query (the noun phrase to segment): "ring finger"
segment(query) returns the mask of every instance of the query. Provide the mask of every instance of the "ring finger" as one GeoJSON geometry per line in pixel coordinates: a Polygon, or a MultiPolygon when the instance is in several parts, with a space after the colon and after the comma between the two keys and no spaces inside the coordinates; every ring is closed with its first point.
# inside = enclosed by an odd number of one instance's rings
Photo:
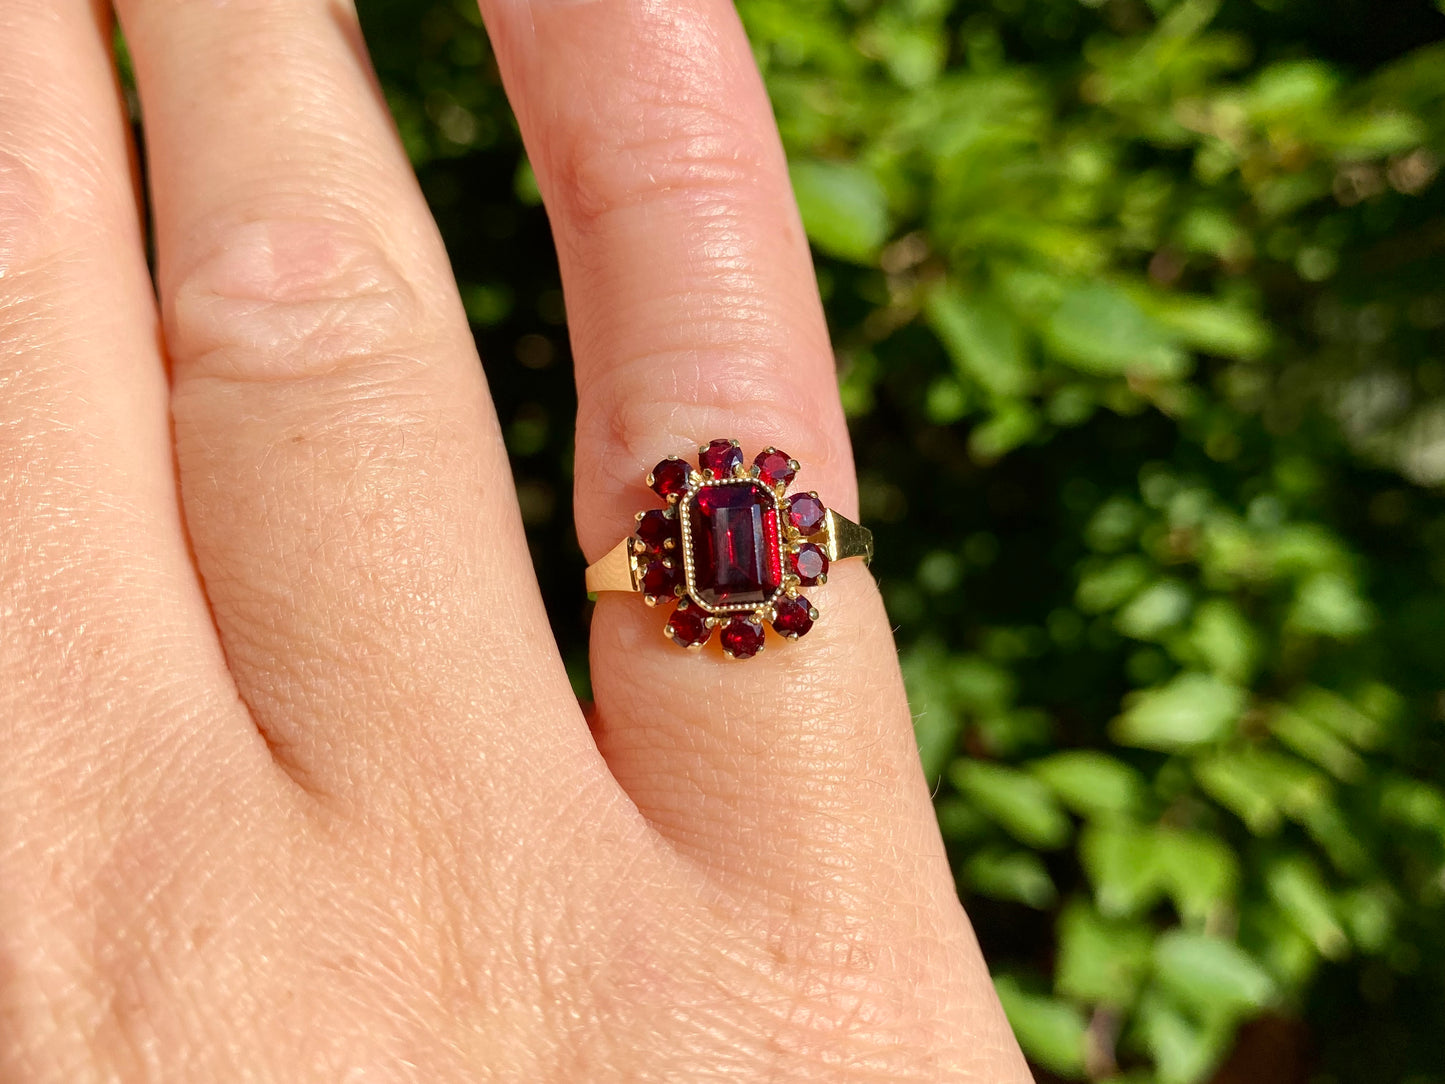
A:
{"type": "MultiPolygon", "coordinates": [[[[712,438],[737,438],[749,454],[774,444],[801,460],[800,488],[816,490],[845,515],[856,515],[855,482],[828,336],[771,111],[736,14],[726,0],[688,0],[663,6],[619,0],[571,3],[484,0],[483,9],[557,235],[577,370],[576,514],[583,549],[594,562],[631,531],[634,511],[658,505],[641,480],[667,454],[685,455],[712,438]]],[[[850,561],[815,596],[823,617],[803,641],[782,643],[746,663],[727,660],[716,648],[684,653],[662,635],[665,614],[646,609],[635,596],[603,594],[593,617],[592,664],[599,744],[614,773],[648,816],[671,838],[721,871],[758,878],[765,893],[818,876],[818,861],[844,847],[864,866],[868,855],[939,853],[886,618],[867,571],[850,561]]]]}

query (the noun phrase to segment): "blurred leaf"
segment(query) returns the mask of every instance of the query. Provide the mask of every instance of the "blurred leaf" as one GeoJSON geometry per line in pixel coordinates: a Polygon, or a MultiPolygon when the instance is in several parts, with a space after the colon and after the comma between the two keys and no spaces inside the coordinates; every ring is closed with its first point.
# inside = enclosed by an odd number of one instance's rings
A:
{"type": "Polygon", "coordinates": [[[1139,1009],[1139,1028],[1145,1042],[1157,1065],[1159,1084],[1198,1084],[1207,1079],[1212,1069],[1224,1058],[1233,1035],[1228,1024],[1199,1022],[1182,1012],[1170,1001],[1162,997],[1145,997],[1139,1009]]]}
{"type": "Polygon", "coordinates": [[[1104,612],[1119,606],[1143,587],[1149,577],[1149,566],[1141,557],[1127,556],[1104,563],[1091,566],[1080,579],[1076,594],[1077,605],[1086,612],[1104,612]]]}
{"type": "Polygon", "coordinates": [[[1063,362],[1083,372],[1101,376],[1117,375],[1132,371],[1162,377],[1183,375],[1188,361],[1164,327],[1145,313],[1124,291],[1099,282],[1069,289],[1042,327],[1049,350],[1063,362]]]}
{"type": "Polygon", "coordinates": [[[1054,849],[1067,843],[1072,834],[1071,823],[1049,789],[1035,778],[1018,770],[1001,765],[969,760],[957,760],[950,768],[950,778],[961,794],[970,799],[977,808],[1021,842],[1042,849],[1054,849]]]}
{"type": "Polygon", "coordinates": [[[1289,756],[1270,750],[1247,748],[1227,751],[1195,760],[1194,770],[1206,792],[1241,818],[1255,835],[1268,835],[1278,830],[1282,816],[1299,821],[1330,797],[1328,782],[1319,773],[1289,756]]]}
{"type": "Polygon", "coordinates": [[[1203,1019],[1218,1016],[1237,1018],[1267,1005],[1276,995],[1275,984],[1267,972],[1236,944],[1219,937],[1182,930],[1171,930],[1161,936],[1154,946],[1154,974],[1161,985],[1178,1003],[1189,1007],[1203,1019]]]}
{"type": "Polygon", "coordinates": [[[1349,940],[1340,924],[1331,898],[1318,869],[1313,862],[1301,856],[1294,856],[1276,861],[1266,870],[1266,886],[1270,897],[1325,958],[1338,959],[1346,953],[1349,940]]]}
{"type": "Polygon", "coordinates": [[[1221,598],[1209,598],[1195,608],[1191,630],[1173,648],[1176,656],[1187,662],[1208,670],[1227,682],[1240,683],[1247,681],[1255,670],[1260,650],[1260,636],[1234,603],[1221,598]]]}
{"type": "Polygon", "coordinates": [[[1285,708],[1276,708],[1271,714],[1270,725],[1272,732],[1285,744],[1305,758],[1319,765],[1340,779],[1347,781],[1359,780],[1366,771],[1364,761],[1336,734],[1308,716],[1285,708]]]}
{"type": "Polygon", "coordinates": [[[1147,308],[1153,319],[1179,342],[1201,351],[1225,357],[1244,359],[1258,358],[1268,349],[1270,342],[1270,327],[1258,314],[1239,305],[1206,298],[1167,295],[1162,297],[1155,295],[1149,297],[1147,308]]]}
{"type": "Polygon", "coordinates": [[[1157,639],[1187,619],[1192,605],[1192,598],[1187,588],[1177,580],[1165,579],[1151,584],[1119,611],[1114,621],[1120,632],[1133,638],[1147,640],[1157,639]]]}
{"type": "Polygon", "coordinates": [[[1348,577],[1332,572],[1321,572],[1306,579],[1299,587],[1290,616],[1290,624],[1299,631],[1344,639],[1355,637],[1368,630],[1374,620],[1370,608],[1348,577]]]}
{"type": "Polygon", "coordinates": [[[1363,711],[1343,697],[1317,686],[1309,686],[1299,690],[1294,699],[1294,707],[1299,714],[1320,724],[1360,749],[1372,749],[1380,743],[1384,730],[1380,722],[1363,711]]]}
{"type": "Polygon", "coordinates": [[[1016,319],[997,300],[968,298],[955,289],[942,289],[931,294],[926,307],[930,325],[944,345],[961,375],[996,396],[1011,397],[1022,395],[1030,389],[1032,378],[1021,329],[1016,319]]]}
{"type": "Polygon", "coordinates": [[[1016,402],[1009,402],[1001,405],[989,419],[974,429],[970,436],[969,445],[971,452],[976,459],[987,462],[1001,457],[1031,439],[1039,429],[1040,420],[1036,412],[1026,405],[1016,402]]]}
{"type": "Polygon", "coordinates": [[[1116,740],[1123,744],[1163,750],[1180,750],[1215,741],[1225,736],[1237,721],[1244,708],[1245,696],[1242,690],[1211,675],[1185,672],[1162,686],[1134,695],[1124,713],[1114,721],[1113,732],[1116,740]]]}
{"type": "Polygon", "coordinates": [[[1057,899],[1056,888],[1041,859],[1030,851],[988,849],[976,852],[965,861],[962,868],[963,879],[975,892],[993,899],[1015,902],[1037,909],[1048,909],[1057,899]]]}
{"type": "Polygon", "coordinates": [[[1163,895],[1163,874],[1157,861],[1153,833],[1129,825],[1101,824],[1085,828],[1080,843],[1080,856],[1084,867],[1094,885],[1096,903],[1101,914],[1111,918],[1129,917],[1143,912],[1163,895]]]}
{"type": "Polygon", "coordinates": [[[891,231],[886,195],[882,187],[868,171],[855,164],[818,160],[797,160],[789,167],[793,188],[809,238],[823,252],[857,263],[871,264],[891,231]]]}
{"type": "Polygon", "coordinates": [[[961,724],[953,709],[953,690],[948,682],[947,661],[937,644],[920,644],[905,652],[901,658],[904,679],[913,713],[914,730],[926,779],[935,780],[941,776],[953,754],[961,724]]]}
{"type": "Polygon", "coordinates": [[[1128,815],[1136,812],[1142,807],[1145,790],[1143,780],[1136,770],[1103,753],[1089,750],[1059,752],[1030,764],[1029,769],[1049,786],[1068,807],[1083,816],[1106,815],[1128,815]]]}
{"type": "Polygon", "coordinates": [[[1233,902],[1239,879],[1239,859],[1224,841],[1211,835],[1179,829],[1161,829],[1154,836],[1153,847],[1160,880],[1173,900],[1182,918],[1187,922],[1204,924],[1233,902]]]}
{"type": "Polygon", "coordinates": [[[1075,900],[1068,905],[1060,917],[1057,931],[1058,951],[1055,982],[1058,993],[1086,1002],[1128,1007],[1137,995],[1139,986],[1150,963],[1153,933],[1146,925],[1103,919],[1085,901],[1075,900]]]}
{"type": "Polygon", "coordinates": [[[1025,992],[1016,980],[1004,974],[995,979],[995,987],[1011,1026],[1022,1048],[1032,1061],[1054,1072],[1071,1077],[1083,1074],[1086,1024],[1081,1011],[1066,1002],[1042,995],[1025,992]]]}

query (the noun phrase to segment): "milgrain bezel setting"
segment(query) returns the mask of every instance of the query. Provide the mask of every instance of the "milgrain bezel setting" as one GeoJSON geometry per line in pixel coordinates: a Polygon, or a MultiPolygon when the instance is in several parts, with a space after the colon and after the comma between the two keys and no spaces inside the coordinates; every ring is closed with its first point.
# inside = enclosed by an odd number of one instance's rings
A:
{"type": "Polygon", "coordinates": [[[738,468],[739,473],[729,478],[708,478],[700,480],[679,502],[678,517],[680,524],[685,592],[694,604],[710,614],[753,613],[767,615],[775,602],[785,594],[788,584],[788,574],[782,566],[788,549],[785,541],[780,503],[776,492],[747,473],[744,468],[738,468]],[[697,584],[694,551],[692,512],[698,496],[707,489],[723,487],[749,487],[764,495],[776,516],[776,527],[764,541],[770,552],[777,551],[780,583],[764,601],[713,605],[705,602],[697,584]]]}
{"type": "Polygon", "coordinates": [[[748,465],[737,440],[721,439],[699,446],[697,467],[673,455],[664,459],[646,476],[646,483],[663,500],[663,507],[637,512],[634,533],[587,570],[588,591],[630,591],[642,593],[648,606],[675,605],[661,631],[670,639],[689,650],[699,650],[717,633],[724,654],[731,658],[747,658],[764,651],[767,626],[783,639],[796,640],[811,630],[820,612],[800,591],[825,584],[828,563],[851,557],[872,558],[871,533],[824,506],[813,491],[787,495],[801,464],[772,446],[764,449],[748,465]],[[710,490],[730,487],[752,489],[757,500],[748,515],[744,506],[724,504],[706,511],[697,507],[698,497],[710,490]],[[727,589],[747,592],[754,597],[742,602],[706,602],[703,596],[723,589],[709,584],[708,571],[697,562],[712,559],[714,578],[730,581],[727,589]],[[695,519],[703,515],[727,517],[713,523],[714,543],[695,546],[695,519]],[[719,555],[724,549],[716,540],[726,539],[728,554],[741,554],[728,565],[719,555]]]}

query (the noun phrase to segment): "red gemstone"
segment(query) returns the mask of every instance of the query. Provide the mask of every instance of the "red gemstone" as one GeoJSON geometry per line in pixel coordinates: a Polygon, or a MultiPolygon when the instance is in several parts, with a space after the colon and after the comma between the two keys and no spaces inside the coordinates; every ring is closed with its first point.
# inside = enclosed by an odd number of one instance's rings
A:
{"type": "Polygon", "coordinates": [[[820,500],[813,494],[798,494],[787,500],[787,514],[794,527],[804,535],[813,534],[821,528],[826,515],[826,509],[820,500]]]}
{"type": "Polygon", "coordinates": [[[805,598],[799,596],[780,599],[775,605],[775,616],[772,623],[775,631],[784,636],[793,639],[803,636],[811,629],[814,621],[810,605],[805,598]]]}
{"type": "Polygon", "coordinates": [[[801,583],[805,586],[811,586],[820,582],[826,575],[829,563],[826,555],[822,548],[812,543],[802,543],[791,556],[792,569],[799,577],[801,583]]]}
{"type": "Polygon", "coordinates": [[[711,471],[714,478],[724,478],[733,476],[735,466],[742,465],[743,453],[734,441],[723,439],[717,439],[710,442],[700,453],[700,467],[705,471],[711,471]]]}
{"type": "Polygon", "coordinates": [[[758,469],[760,479],[769,486],[786,486],[793,480],[796,472],[788,455],[775,449],[770,448],[762,452],[755,458],[754,463],[758,469]]]}
{"type": "Polygon", "coordinates": [[[751,615],[733,617],[723,628],[720,635],[720,641],[725,652],[735,658],[748,658],[757,654],[763,648],[764,628],[760,621],[751,615]]]}
{"type": "Polygon", "coordinates": [[[667,633],[676,642],[684,647],[694,647],[704,644],[711,636],[711,628],[707,623],[707,614],[699,608],[679,606],[670,617],[666,626],[667,633]]]}
{"type": "Polygon", "coordinates": [[[665,499],[677,498],[688,490],[691,471],[687,463],[679,458],[670,456],[658,464],[651,473],[649,485],[657,494],[665,499]]]}
{"type": "Polygon", "coordinates": [[[652,509],[643,514],[637,522],[635,534],[651,552],[659,552],[666,548],[666,542],[671,541],[676,545],[679,538],[679,523],[676,517],[661,509],[652,509]]]}
{"type": "Polygon", "coordinates": [[[658,599],[673,596],[674,590],[682,581],[682,570],[670,563],[655,559],[647,565],[642,577],[643,593],[647,596],[658,599]]]}
{"type": "Polygon", "coordinates": [[[692,558],[692,579],[688,589],[704,606],[760,605],[770,600],[783,582],[778,510],[770,492],[757,483],[749,481],[702,487],[688,505],[687,526],[692,558]]]}

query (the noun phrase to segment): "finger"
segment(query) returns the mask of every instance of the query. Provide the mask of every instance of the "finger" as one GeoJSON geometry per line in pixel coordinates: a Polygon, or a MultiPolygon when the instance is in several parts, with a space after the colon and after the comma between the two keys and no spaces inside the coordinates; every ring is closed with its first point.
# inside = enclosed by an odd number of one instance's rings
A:
{"type": "Polygon", "coordinates": [[[186,547],[175,492],[164,377],[121,102],[110,57],[110,29],[100,7],[80,0],[0,0],[0,887],[0,1078],[37,1080],[84,1077],[74,1051],[90,1049],[109,1010],[98,992],[113,988],[114,961],[144,924],[112,891],[128,869],[147,879],[134,898],[147,906],[171,887],[155,840],[176,837],[206,800],[225,793],[234,823],[246,823],[247,806],[281,794],[273,762],[236,699],[186,547]]]}
{"type": "MultiPolygon", "coordinates": [[[[483,1],[482,6],[557,235],[578,372],[577,517],[584,550],[594,561],[631,530],[633,510],[656,504],[639,480],[654,462],[714,437],[738,437],[749,450],[781,446],[808,465],[807,482],[848,515],[855,514],[850,456],[813,276],[770,113],[737,18],[726,0],[550,2],[483,1]]],[[[663,615],[626,595],[603,595],[594,615],[591,654],[599,748],[639,808],[680,848],[721,878],[729,895],[781,915],[782,938],[804,944],[823,975],[839,976],[840,944],[887,944],[867,965],[868,979],[917,996],[914,1008],[966,1045],[952,1075],[1027,1080],[954,891],[923,781],[886,616],[866,570],[841,564],[817,599],[823,618],[805,639],[743,662],[679,649],[660,634],[663,615]]]]}
{"type": "MultiPolygon", "coordinates": [[[[100,7],[80,0],[0,0],[0,610],[0,800],[37,787],[53,787],[49,801],[70,809],[67,791],[88,784],[92,799],[180,756],[214,754],[218,765],[235,760],[218,749],[259,742],[248,726],[196,726],[200,714],[222,719],[235,698],[186,549],[176,502],[164,379],[132,176],[127,127],[110,55],[110,29],[100,7]]],[[[0,838],[0,856],[15,853],[0,838]]]]}
{"type": "Polygon", "coordinates": [[[530,567],[498,427],[442,248],[366,64],[353,12],[326,0],[249,0],[225,4],[124,0],[118,4],[138,74],[154,188],[162,305],[174,374],[173,406],[182,498],[204,581],[237,684],[280,759],[306,786],[335,797],[390,784],[431,793],[436,781],[481,772],[510,796],[555,766],[533,753],[537,745],[559,756],[591,747],[549,634],[530,567]],[[510,753],[517,770],[498,771],[510,753]]]}
{"type": "MultiPolygon", "coordinates": [[[[712,437],[738,438],[749,453],[776,444],[804,462],[803,482],[847,515],[856,515],[852,464],[823,317],[771,113],[741,28],[726,0],[691,0],[662,7],[624,0],[576,4],[493,2],[483,5],[558,238],[579,386],[576,482],[578,530],[588,557],[595,560],[630,532],[635,511],[658,504],[641,479],[665,454],[685,453],[712,437]]],[[[645,609],[636,597],[604,595],[595,612],[591,651],[599,744],[614,773],[648,816],[673,838],[731,872],[759,872],[759,841],[767,840],[767,878],[786,877],[847,842],[874,852],[939,853],[885,617],[865,569],[840,566],[816,600],[823,618],[804,641],[781,644],[747,663],[729,662],[715,650],[685,654],[661,635],[665,614],[645,609]]]]}

